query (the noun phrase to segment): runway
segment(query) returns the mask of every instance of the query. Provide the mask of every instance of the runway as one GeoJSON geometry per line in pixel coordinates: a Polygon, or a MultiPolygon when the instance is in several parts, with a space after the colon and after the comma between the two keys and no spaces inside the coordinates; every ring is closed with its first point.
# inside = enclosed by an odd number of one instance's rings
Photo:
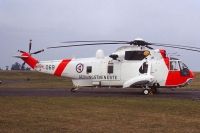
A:
{"type": "Polygon", "coordinates": [[[70,89],[64,89],[60,88],[56,89],[40,89],[36,88],[38,89],[0,89],[0,96],[39,96],[58,97],[82,97],[86,96],[95,97],[148,97],[163,98],[167,98],[186,99],[199,100],[200,102],[200,90],[179,89],[159,89],[159,93],[157,94],[151,95],[145,96],[147,95],[142,95],[142,90],[140,89],[132,89],[112,88],[82,88],[78,90],[75,92],[71,92],[70,89]]]}

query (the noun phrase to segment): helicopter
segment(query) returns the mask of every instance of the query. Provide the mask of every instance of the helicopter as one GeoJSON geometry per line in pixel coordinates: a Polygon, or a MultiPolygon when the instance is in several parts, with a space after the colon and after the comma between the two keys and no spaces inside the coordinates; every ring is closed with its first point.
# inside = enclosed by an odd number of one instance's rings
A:
{"type": "Polygon", "coordinates": [[[138,38],[132,41],[101,40],[89,41],[73,41],[61,42],[71,45],[65,45],[49,47],[46,49],[73,47],[89,46],[102,45],[113,45],[118,44],[123,45],[114,52],[108,56],[105,56],[103,50],[100,49],[96,51],[96,56],[89,58],[69,58],[58,60],[40,61],[32,56],[32,55],[40,53],[44,51],[44,49],[31,53],[32,45],[32,40],[30,40],[29,47],[29,51],[27,52],[20,50],[19,49],[20,55],[14,57],[20,58],[24,61],[23,65],[27,64],[34,70],[40,72],[54,75],[60,77],[66,77],[71,79],[73,84],[72,92],[76,91],[82,87],[108,87],[137,88],[141,88],[143,94],[147,95],[154,94],[158,92],[158,88],[172,88],[183,87],[191,83],[194,78],[194,74],[180,59],[168,56],[168,55],[165,49],[155,49],[151,46],[159,46],[187,50],[196,52],[200,52],[200,48],[191,46],[181,45],[177,45],[158,43],[150,43],[143,40],[143,39],[138,38]]]}

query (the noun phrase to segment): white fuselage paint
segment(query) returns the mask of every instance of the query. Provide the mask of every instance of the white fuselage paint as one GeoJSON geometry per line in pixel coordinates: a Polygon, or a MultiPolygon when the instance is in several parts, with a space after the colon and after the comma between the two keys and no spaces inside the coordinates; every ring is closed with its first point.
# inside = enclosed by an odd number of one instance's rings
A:
{"type": "MultiPolygon", "coordinates": [[[[124,83],[129,80],[138,76],[148,74],[146,73],[142,74],[139,72],[139,68],[141,67],[144,62],[146,62],[150,65],[151,65],[149,72],[149,74],[153,76],[154,78],[154,82],[159,83],[160,86],[164,86],[165,84],[168,72],[168,69],[161,54],[158,50],[150,50],[144,47],[140,48],[132,46],[127,46],[119,48],[116,52],[112,54],[116,54],[120,57],[116,60],[113,60],[113,59],[109,57],[95,58],[89,58],[71,59],[71,61],[67,64],[62,73],[61,76],[71,78],[73,82],[74,86],[123,86],[124,83]],[[124,60],[124,55],[126,50],[149,50],[151,54],[146,58],[142,60],[138,61],[130,60],[132,61],[124,60]],[[113,73],[108,73],[108,66],[109,64],[113,65],[113,73]],[[82,71],[77,72],[77,67],[78,63],[83,65],[82,71]],[[92,67],[92,71],[91,73],[87,73],[87,67],[91,67],[90,66],[92,67]]],[[[52,61],[41,61],[36,65],[35,70],[41,72],[51,74],[55,74],[55,73],[58,68],[58,67],[63,60],[54,60],[52,61]]]]}

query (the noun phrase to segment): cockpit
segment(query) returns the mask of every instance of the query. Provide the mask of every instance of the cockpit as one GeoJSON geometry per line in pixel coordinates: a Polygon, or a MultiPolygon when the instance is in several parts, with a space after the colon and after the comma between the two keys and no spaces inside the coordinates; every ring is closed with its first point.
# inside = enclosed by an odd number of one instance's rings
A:
{"type": "Polygon", "coordinates": [[[177,59],[174,58],[170,60],[170,71],[180,71],[182,77],[183,76],[189,76],[190,74],[190,72],[187,66],[181,61],[177,59]]]}

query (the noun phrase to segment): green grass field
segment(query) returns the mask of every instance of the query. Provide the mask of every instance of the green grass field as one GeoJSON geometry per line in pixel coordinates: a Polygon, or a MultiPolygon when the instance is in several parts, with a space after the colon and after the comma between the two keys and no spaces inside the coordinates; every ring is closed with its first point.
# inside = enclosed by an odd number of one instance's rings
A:
{"type": "Polygon", "coordinates": [[[38,133],[71,132],[85,132],[106,133],[104,132],[113,133],[125,133],[130,132],[137,133],[156,133],[154,132],[163,133],[199,133],[200,129],[200,104],[198,101],[180,100],[175,100],[151,98],[125,98],[93,97],[65,97],[61,98],[55,97],[0,97],[0,132],[2,133],[6,132],[19,133],[38,133]]]}
{"type": "Polygon", "coordinates": [[[196,72],[195,75],[195,77],[192,83],[190,83],[192,84],[187,87],[191,88],[200,89],[200,72],[196,72]]]}
{"type": "MultiPolygon", "coordinates": [[[[144,98],[128,97],[0,97],[0,133],[67,133],[65,132],[74,133],[106,133],[125,133],[129,132],[138,133],[189,133],[200,133],[200,101],[184,100],[172,99],[156,98],[142,97],[144,98]]],[[[71,80],[64,78],[60,78],[35,72],[5,72],[0,71],[0,79],[4,84],[0,84],[0,88],[8,89],[19,88],[63,88],[68,88],[72,86],[71,80]]],[[[196,78],[190,87],[191,88],[200,88],[200,74],[196,72],[196,78]]]]}
{"type": "Polygon", "coordinates": [[[7,89],[14,88],[27,88],[25,89],[33,88],[35,89],[40,88],[38,89],[45,88],[67,88],[72,87],[72,81],[66,78],[58,77],[51,75],[36,72],[32,72],[14,71],[0,71],[0,80],[4,82],[1,85],[0,83],[0,88],[9,88],[7,89]]]}

